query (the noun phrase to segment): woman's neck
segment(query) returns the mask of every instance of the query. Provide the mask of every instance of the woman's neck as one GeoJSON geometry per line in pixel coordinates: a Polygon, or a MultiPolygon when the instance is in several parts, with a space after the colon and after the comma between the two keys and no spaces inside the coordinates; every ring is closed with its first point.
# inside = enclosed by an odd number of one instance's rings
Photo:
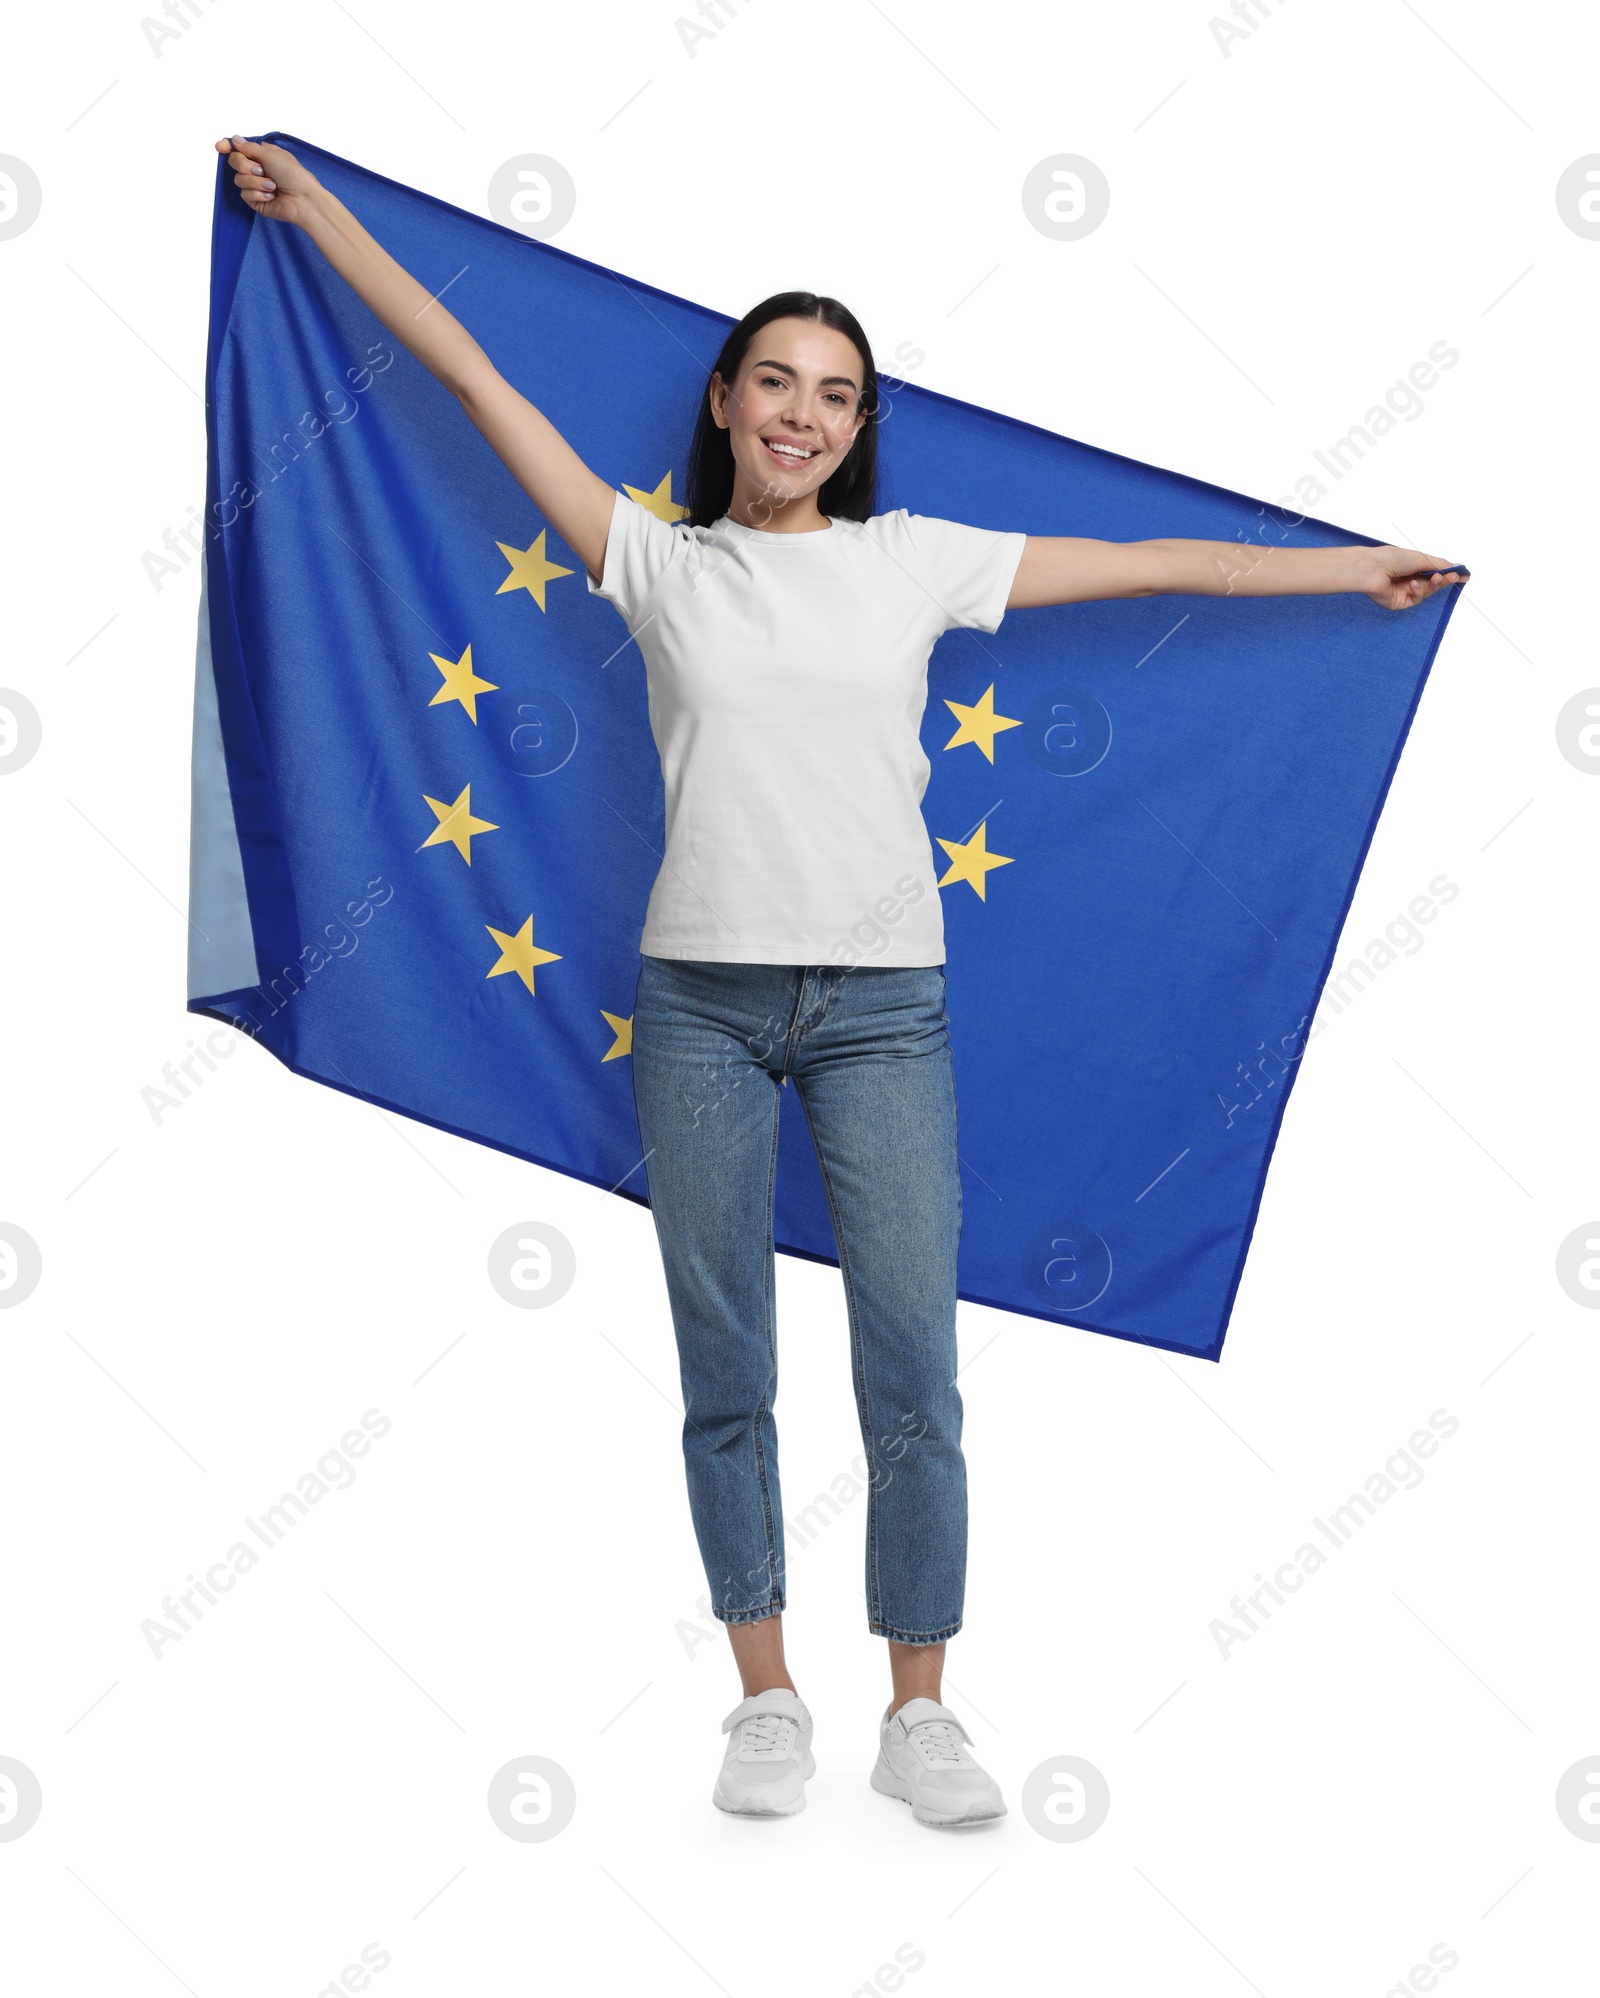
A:
{"type": "Polygon", "coordinates": [[[728,508],[728,518],[755,531],[774,533],[802,533],[826,531],[832,523],[819,511],[814,491],[788,497],[763,492],[740,479],[736,484],[734,495],[728,508]]]}

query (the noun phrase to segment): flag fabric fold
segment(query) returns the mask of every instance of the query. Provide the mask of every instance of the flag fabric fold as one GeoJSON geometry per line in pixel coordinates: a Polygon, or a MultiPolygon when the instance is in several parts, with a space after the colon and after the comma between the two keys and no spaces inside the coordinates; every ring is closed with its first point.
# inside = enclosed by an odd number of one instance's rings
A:
{"type": "MultiPolygon", "coordinates": [[[[663,792],[638,645],[455,402],[385,330],[300,232],[251,216],[218,161],[207,365],[207,508],[194,715],[189,1008],[246,1032],[302,1076],[642,1202],[647,1200],[628,1053],[642,920],[663,849],[663,792]]],[[[1391,613],[1360,597],[1166,596],[1008,612],[996,632],[952,628],[934,646],[921,742],[932,769],[922,808],[940,871],[964,1190],[959,1292],[969,1300],[1200,1357],[1219,1357],[1274,1147],[1363,862],[1456,591],[1391,613]]],[[[676,521],[692,417],[730,319],[397,184],[289,135],[276,133],[432,293],[441,291],[496,364],[606,480],[665,521],[676,521]]],[[[1128,540],[1181,535],[1251,547],[1369,542],[1356,534],[890,379],[877,506],[996,530],[1128,540]]],[[[838,1260],[801,1105],[784,1091],[774,1240],[785,1253],[838,1260]]],[[[886,935],[866,908],[850,942],[866,966],[886,935]]]]}

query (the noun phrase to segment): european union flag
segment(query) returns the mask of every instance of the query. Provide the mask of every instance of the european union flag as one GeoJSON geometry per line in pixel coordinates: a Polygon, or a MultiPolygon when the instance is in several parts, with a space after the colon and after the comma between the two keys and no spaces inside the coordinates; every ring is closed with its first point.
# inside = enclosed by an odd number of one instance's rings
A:
{"type": "MultiPolygon", "coordinates": [[[[638,647],[453,399],[389,335],[297,230],[255,222],[218,161],[207,377],[207,526],[195,714],[190,1009],[237,1025],[304,1077],[645,1202],[628,1056],[642,921],[664,842],[662,788],[638,647]]],[[[960,1292],[966,1299],[1193,1355],[1218,1357],[1278,1131],[1357,878],[1456,590],[1391,613],[1358,596],[1141,598],[1011,612],[996,635],[952,630],[934,647],[922,741],[933,771],[922,805],[941,875],[965,1193],[960,1292]]],[[[442,290],[494,361],[603,476],[671,522],[692,418],[729,320],[277,134],[431,292],[442,290]]],[[[890,383],[878,506],[1028,533],[1315,546],[1371,540],[906,384],[890,383]]],[[[786,1253],[838,1260],[809,1134],[790,1090],[782,1114],[775,1239],[786,1253]]]]}

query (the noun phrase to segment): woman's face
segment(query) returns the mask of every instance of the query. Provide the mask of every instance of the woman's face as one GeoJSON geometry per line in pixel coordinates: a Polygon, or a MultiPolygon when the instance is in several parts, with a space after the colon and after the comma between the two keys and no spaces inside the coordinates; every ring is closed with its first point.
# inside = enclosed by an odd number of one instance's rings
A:
{"type": "Polygon", "coordinates": [[[864,373],[861,356],[849,337],[816,321],[781,317],[758,331],[731,387],[714,374],[710,389],[713,418],[728,431],[736,468],[734,506],[739,509],[765,498],[773,510],[817,491],[841,465],[866,417],[857,414],[864,373]]]}

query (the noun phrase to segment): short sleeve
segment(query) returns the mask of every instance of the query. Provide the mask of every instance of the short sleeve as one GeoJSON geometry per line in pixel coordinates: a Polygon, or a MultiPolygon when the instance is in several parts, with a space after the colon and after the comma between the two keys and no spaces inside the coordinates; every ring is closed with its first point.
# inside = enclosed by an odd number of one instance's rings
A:
{"type": "Polygon", "coordinates": [[[906,514],[906,526],[930,580],[930,587],[945,613],[945,629],[974,628],[992,633],[999,627],[1027,538],[1024,532],[985,529],[938,517],[906,514]]]}
{"type": "Polygon", "coordinates": [[[672,527],[640,503],[619,491],[615,493],[599,586],[585,570],[589,594],[604,597],[619,610],[631,629],[637,622],[648,597],[673,560],[682,539],[672,527]]]}

